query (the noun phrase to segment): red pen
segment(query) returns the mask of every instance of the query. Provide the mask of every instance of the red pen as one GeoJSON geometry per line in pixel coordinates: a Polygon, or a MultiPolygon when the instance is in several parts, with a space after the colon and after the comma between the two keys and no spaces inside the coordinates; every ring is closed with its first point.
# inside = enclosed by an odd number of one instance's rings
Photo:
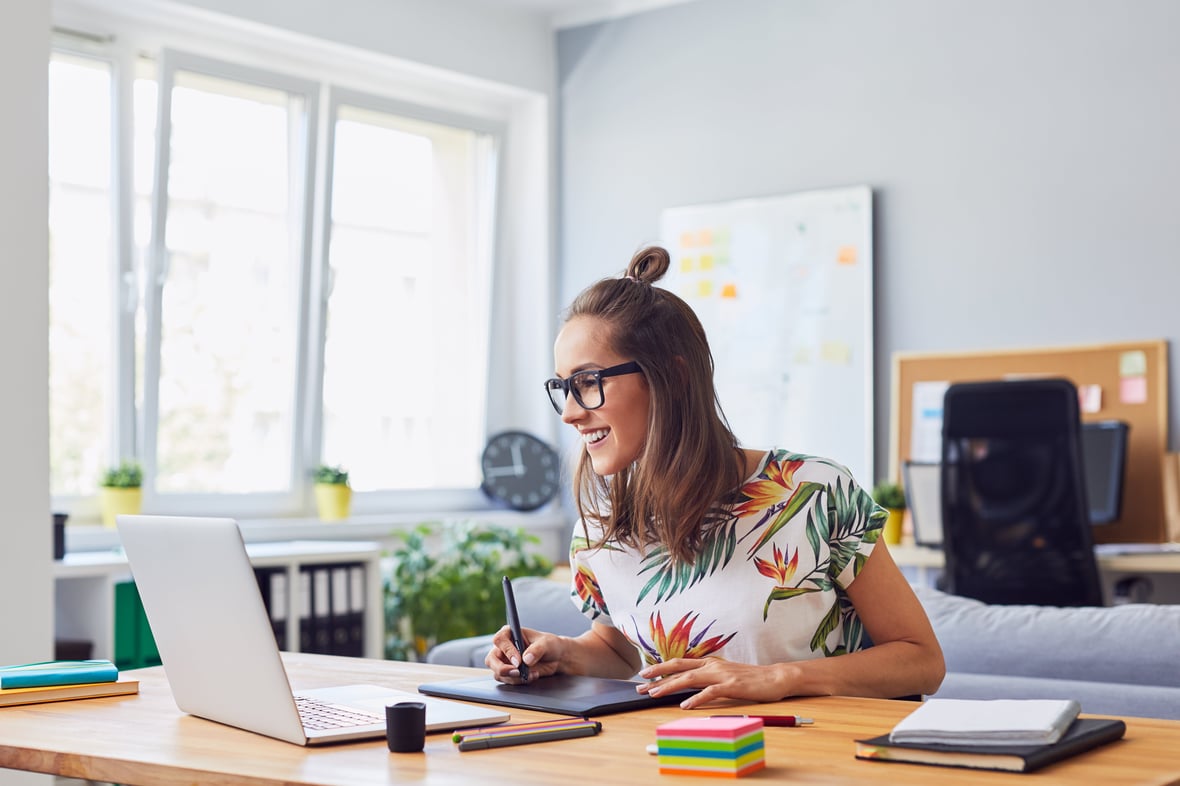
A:
{"type": "Polygon", "coordinates": [[[810,718],[804,718],[792,715],[713,715],[712,717],[717,718],[734,717],[763,720],[764,726],[773,727],[793,727],[813,724],[814,720],[810,718]]]}

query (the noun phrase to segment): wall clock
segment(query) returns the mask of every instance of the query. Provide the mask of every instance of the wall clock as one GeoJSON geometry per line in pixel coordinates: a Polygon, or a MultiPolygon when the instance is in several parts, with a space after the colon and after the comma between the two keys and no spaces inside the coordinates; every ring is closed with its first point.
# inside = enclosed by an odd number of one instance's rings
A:
{"type": "Polygon", "coordinates": [[[504,431],[489,438],[481,456],[482,488],[488,496],[517,510],[526,511],[538,508],[555,498],[559,490],[560,476],[560,461],[557,452],[541,439],[522,431],[504,431]]]}

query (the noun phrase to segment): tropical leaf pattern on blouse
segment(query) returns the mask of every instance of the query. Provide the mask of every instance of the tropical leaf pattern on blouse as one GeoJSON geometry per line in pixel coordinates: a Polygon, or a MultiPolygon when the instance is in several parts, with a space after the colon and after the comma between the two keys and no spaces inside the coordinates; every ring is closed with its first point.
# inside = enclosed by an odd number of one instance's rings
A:
{"type": "MultiPolygon", "coordinates": [[[[583,614],[590,614],[591,620],[601,615],[609,616],[609,611],[596,576],[590,568],[581,562],[577,562],[573,575],[574,592],[581,601],[581,610],[583,614]]],[[[575,536],[571,542],[570,552],[571,556],[580,551],[591,548],[588,539],[583,536],[575,536]]],[[[602,548],[613,549],[608,544],[602,548]]]]}
{"type": "Polygon", "coordinates": [[[707,639],[705,637],[716,621],[711,622],[694,635],[692,631],[699,618],[699,614],[687,613],[675,624],[670,632],[666,632],[659,612],[655,612],[649,620],[649,631],[650,641],[640,633],[638,623],[635,623],[636,633],[646,666],[677,658],[704,658],[725,646],[737,634],[717,635],[707,639]]]}
{"type": "Polygon", "coordinates": [[[649,573],[653,574],[638,595],[638,601],[642,601],[652,590],[656,591],[656,601],[661,601],[695,584],[725,565],[732,559],[736,548],[736,526],[739,520],[735,517],[716,524],[703,539],[701,553],[692,565],[674,560],[668,550],[662,545],[645,554],[640,574],[649,573]]]}
{"type": "Polygon", "coordinates": [[[611,544],[605,557],[584,550],[590,547],[585,538],[575,538],[571,548],[575,592],[587,615],[605,614],[609,596],[621,633],[636,646],[647,665],[678,657],[730,657],[745,662],[780,662],[784,659],[839,655],[871,644],[843,585],[859,573],[879,536],[886,514],[841,465],[826,459],[779,450],[771,453],[763,469],[740,489],[735,502],[708,527],[699,556],[690,564],[674,560],[666,548],[633,549],[611,544]],[[679,618],[670,630],[665,630],[660,611],[679,618]],[[726,624],[730,630],[712,633],[726,624]]]}

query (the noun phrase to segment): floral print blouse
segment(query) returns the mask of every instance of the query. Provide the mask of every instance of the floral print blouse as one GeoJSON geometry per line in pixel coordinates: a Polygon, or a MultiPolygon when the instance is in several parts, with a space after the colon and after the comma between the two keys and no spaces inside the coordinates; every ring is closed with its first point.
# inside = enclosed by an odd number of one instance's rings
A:
{"type": "Polygon", "coordinates": [[[617,627],[637,648],[646,665],[678,657],[717,657],[750,664],[766,664],[836,655],[865,648],[870,643],[844,589],[854,580],[877,541],[887,515],[855,481],[845,467],[825,459],[778,450],[768,453],[760,470],[744,484],[728,518],[712,528],[694,565],[677,565],[660,545],[637,551],[613,542],[594,549],[602,530],[591,524],[588,543],[580,522],[576,524],[570,551],[573,599],[590,619],[617,627]]]}

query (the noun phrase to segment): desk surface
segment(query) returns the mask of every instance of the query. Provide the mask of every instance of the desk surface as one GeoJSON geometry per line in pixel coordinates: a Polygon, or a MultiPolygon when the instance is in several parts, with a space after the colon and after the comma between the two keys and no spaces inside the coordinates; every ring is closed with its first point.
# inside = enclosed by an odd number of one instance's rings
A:
{"type": "MultiPolygon", "coordinates": [[[[482,751],[460,753],[447,734],[428,735],[424,754],[390,754],[382,741],[308,749],[184,715],[174,705],[161,667],[130,672],[141,680],[140,695],[0,709],[0,766],[134,785],[175,786],[197,782],[206,786],[304,784],[364,786],[402,782],[464,786],[474,783],[551,784],[566,780],[611,784],[660,783],[701,784],[700,778],[658,775],[656,758],[644,752],[658,724],[687,715],[675,706],[602,717],[603,733],[597,737],[482,751]]],[[[816,720],[814,727],[766,729],[767,769],[753,780],[814,784],[904,783],[921,785],[1024,783],[1030,776],[856,760],[852,741],[884,733],[916,706],[911,702],[829,697],[792,700],[758,707],[759,711],[803,714],[816,720]]],[[[1159,784],[1180,782],[1180,722],[1129,718],[1126,739],[1044,769],[1034,776],[1038,784],[1159,784]]],[[[327,656],[286,654],[289,675],[297,689],[349,682],[370,682],[411,689],[423,681],[470,676],[476,670],[327,656]]],[[[512,710],[514,722],[543,718],[540,713],[512,710]]]]}

